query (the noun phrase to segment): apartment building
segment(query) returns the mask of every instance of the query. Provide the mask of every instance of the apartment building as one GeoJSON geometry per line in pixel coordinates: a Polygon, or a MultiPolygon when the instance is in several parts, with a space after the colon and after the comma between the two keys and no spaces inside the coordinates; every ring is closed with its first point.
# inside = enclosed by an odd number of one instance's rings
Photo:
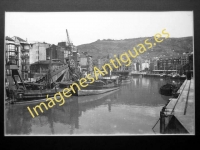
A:
{"type": "Polygon", "coordinates": [[[28,77],[30,69],[30,44],[28,42],[21,38],[16,36],[15,36],[11,38],[15,41],[16,45],[19,45],[19,72],[24,80],[28,80],[28,77]]]}
{"type": "Polygon", "coordinates": [[[46,49],[50,47],[50,44],[43,42],[44,43],[38,42],[34,43],[31,44],[30,53],[30,64],[32,64],[39,61],[47,60],[47,55],[46,51],[47,53],[46,49]]]}

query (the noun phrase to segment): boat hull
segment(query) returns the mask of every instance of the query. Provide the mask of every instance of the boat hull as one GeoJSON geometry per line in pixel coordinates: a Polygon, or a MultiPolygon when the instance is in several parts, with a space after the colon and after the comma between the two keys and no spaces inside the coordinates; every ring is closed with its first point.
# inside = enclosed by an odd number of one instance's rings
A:
{"type": "Polygon", "coordinates": [[[101,94],[95,95],[81,96],[76,97],[78,98],[78,103],[82,104],[80,103],[86,103],[91,102],[104,98],[109,95],[114,93],[118,91],[119,90],[115,90],[101,94]]]}
{"type": "Polygon", "coordinates": [[[99,87],[99,90],[98,88],[94,89],[82,89],[77,91],[74,95],[77,96],[83,96],[92,95],[96,95],[106,93],[112,91],[117,90],[121,87],[117,86],[114,86],[116,87],[99,87]]]}
{"type": "Polygon", "coordinates": [[[166,75],[160,75],[160,78],[164,78],[168,76],[166,75]]]}
{"type": "Polygon", "coordinates": [[[129,79],[125,80],[122,80],[121,84],[126,84],[131,83],[131,80],[129,79]]]}
{"type": "Polygon", "coordinates": [[[54,97],[55,94],[59,92],[62,92],[63,89],[51,89],[49,90],[27,90],[23,92],[17,92],[15,96],[15,102],[22,102],[31,101],[38,100],[42,99],[47,98],[47,94],[49,98],[50,97],[54,97]]]}

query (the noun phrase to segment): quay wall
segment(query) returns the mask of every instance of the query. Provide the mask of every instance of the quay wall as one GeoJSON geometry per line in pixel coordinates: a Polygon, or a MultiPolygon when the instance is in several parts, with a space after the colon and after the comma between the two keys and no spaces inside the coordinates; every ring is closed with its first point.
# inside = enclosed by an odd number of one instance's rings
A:
{"type": "Polygon", "coordinates": [[[194,79],[190,79],[192,80],[185,80],[184,82],[178,91],[179,94],[178,98],[173,98],[169,99],[170,101],[163,108],[160,113],[160,133],[165,134],[177,133],[182,134],[194,134],[195,116],[194,111],[194,79]]]}

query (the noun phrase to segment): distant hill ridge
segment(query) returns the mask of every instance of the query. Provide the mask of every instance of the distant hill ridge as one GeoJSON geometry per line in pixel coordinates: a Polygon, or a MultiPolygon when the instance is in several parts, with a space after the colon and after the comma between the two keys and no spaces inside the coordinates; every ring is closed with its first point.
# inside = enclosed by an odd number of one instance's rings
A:
{"type": "MultiPolygon", "coordinates": [[[[79,52],[86,52],[90,55],[92,55],[94,59],[105,57],[109,54],[113,57],[113,55],[121,54],[128,51],[129,50],[131,50],[139,44],[144,44],[146,48],[148,47],[144,43],[144,42],[147,38],[152,43],[154,43],[154,37],[143,37],[141,38],[136,38],[120,40],[114,40],[110,39],[104,40],[98,40],[92,43],[80,45],[78,46],[79,52]]],[[[189,52],[193,51],[193,37],[172,38],[165,39],[163,36],[163,42],[159,43],[157,43],[157,45],[150,49],[147,49],[147,51],[142,54],[140,54],[139,59],[143,59],[155,57],[176,57],[181,55],[185,52],[189,52]]]]}

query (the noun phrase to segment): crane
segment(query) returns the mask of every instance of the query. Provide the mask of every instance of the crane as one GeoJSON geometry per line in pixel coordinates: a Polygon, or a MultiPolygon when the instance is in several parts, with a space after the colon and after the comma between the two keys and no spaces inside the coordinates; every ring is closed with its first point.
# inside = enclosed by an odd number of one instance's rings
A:
{"type": "Polygon", "coordinates": [[[74,44],[72,43],[71,43],[68,32],[67,28],[66,31],[67,37],[66,46],[70,46],[70,47],[74,44]]]}

